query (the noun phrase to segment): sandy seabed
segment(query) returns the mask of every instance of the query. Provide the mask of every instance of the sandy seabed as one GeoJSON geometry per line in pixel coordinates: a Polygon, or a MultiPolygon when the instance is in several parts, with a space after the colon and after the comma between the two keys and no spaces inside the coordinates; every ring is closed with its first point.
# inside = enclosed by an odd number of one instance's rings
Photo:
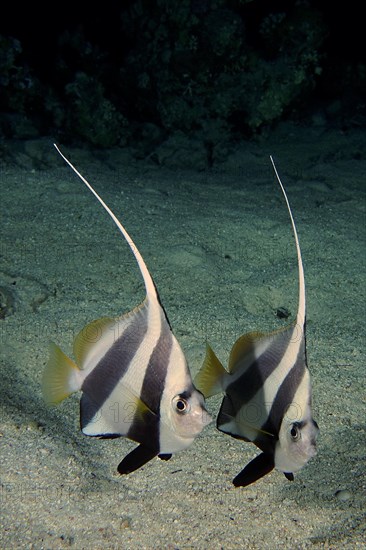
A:
{"type": "MultiPolygon", "coordinates": [[[[235,489],[231,480],[258,451],[253,445],[232,439],[217,431],[213,422],[189,448],[165,462],[155,459],[130,476],[120,477],[115,468],[135,444],[125,439],[103,440],[85,437],[79,431],[79,395],[75,394],[56,408],[45,407],[39,386],[51,340],[71,354],[73,336],[89,321],[104,316],[117,316],[139,304],[145,295],[142,280],[130,250],[105,212],[52,148],[52,140],[33,141],[0,168],[1,200],[0,330],[1,342],[0,389],[0,549],[25,548],[165,548],[169,549],[296,548],[364,548],[366,544],[365,331],[366,131],[343,132],[320,127],[302,128],[284,123],[267,141],[241,143],[225,163],[206,171],[173,170],[133,159],[127,152],[115,150],[99,152],[62,148],[69,158],[91,182],[131,233],[154,278],[173,329],[185,352],[193,375],[202,363],[207,339],[225,365],[236,337],[251,330],[270,331],[287,323],[274,314],[282,306],[296,316],[298,286],[296,252],[286,207],[269,162],[269,153],[274,156],[292,207],[300,238],[307,289],[307,353],[313,388],[313,411],[320,428],[317,456],[290,483],[277,470],[249,487],[235,489]]],[[[215,416],[220,404],[220,396],[208,400],[208,410],[215,416]]]]}

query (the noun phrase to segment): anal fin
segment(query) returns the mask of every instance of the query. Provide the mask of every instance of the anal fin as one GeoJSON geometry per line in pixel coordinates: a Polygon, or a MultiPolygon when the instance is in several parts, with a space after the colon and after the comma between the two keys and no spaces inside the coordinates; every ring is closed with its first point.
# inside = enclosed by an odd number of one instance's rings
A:
{"type": "Polygon", "coordinates": [[[154,450],[143,445],[139,445],[139,446],[132,450],[129,454],[125,456],[118,466],[118,472],[122,475],[128,474],[133,472],[141,467],[158,455],[158,449],[154,450]]]}
{"type": "Polygon", "coordinates": [[[271,472],[274,467],[274,458],[272,455],[265,453],[261,453],[253,459],[250,463],[246,465],[244,469],[234,478],[233,483],[236,488],[240,486],[245,487],[249,485],[271,472]]]}

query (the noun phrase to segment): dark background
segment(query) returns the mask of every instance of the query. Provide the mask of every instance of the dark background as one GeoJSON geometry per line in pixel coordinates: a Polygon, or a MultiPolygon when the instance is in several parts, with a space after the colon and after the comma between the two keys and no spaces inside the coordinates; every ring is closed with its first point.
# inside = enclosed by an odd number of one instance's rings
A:
{"type": "Polygon", "coordinates": [[[140,157],[151,155],[155,148],[170,139],[186,140],[205,147],[209,164],[219,161],[227,144],[268,134],[280,121],[289,119],[299,125],[321,120],[325,126],[338,126],[346,131],[353,127],[363,127],[366,120],[366,71],[363,20],[358,2],[336,3],[323,2],[210,0],[166,1],[129,0],[125,2],[25,4],[21,7],[16,3],[9,4],[0,21],[0,144],[9,138],[26,139],[50,135],[69,143],[98,147],[133,146],[140,157]]]}

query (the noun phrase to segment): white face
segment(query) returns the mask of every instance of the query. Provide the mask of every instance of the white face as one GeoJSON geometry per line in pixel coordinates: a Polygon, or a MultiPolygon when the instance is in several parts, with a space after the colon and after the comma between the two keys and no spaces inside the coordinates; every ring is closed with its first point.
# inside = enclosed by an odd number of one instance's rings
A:
{"type": "Polygon", "coordinates": [[[192,438],[198,435],[207,424],[212,420],[205,408],[204,403],[204,399],[201,393],[194,389],[190,395],[186,394],[179,394],[174,397],[171,402],[171,415],[170,415],[174,430],[181,438],[192,438]]]}
{"type": "Polygon", "coordinates": [[[171,352],[169,366],[165,381],[165,385],[160,404],[160,454],[173,453],[186,448],[192,443],[194,439],[212,419],[207,412],[204,405],[204,399],[202,395],[193,385],[189,370],[183,353],[176,339],[171,352]]]}
{"type": "Polygon", "coordinates": [[[172,392],[169,397],[165,395],[162,401],[160,412],[161,417],[160,424],[160,453],[171,453],[184,449],[189,446],[197,435],[199,435],[203,428],[213,420],[206,410],[204,404],[204,399],[201,393],[192,386],[190,391],[172,392]]]}
{"type": "Polygon", "coordinates": [[[316,455],[316,440],[319,430],[317,424],[312,418],[304,419],[300,421],[290,422],[285,417],[282,422],[279,435],[279,440],[276,445],[275,454],[275,467],[279,470],[286,473],[298,472],[310,459],[316,455]]]}

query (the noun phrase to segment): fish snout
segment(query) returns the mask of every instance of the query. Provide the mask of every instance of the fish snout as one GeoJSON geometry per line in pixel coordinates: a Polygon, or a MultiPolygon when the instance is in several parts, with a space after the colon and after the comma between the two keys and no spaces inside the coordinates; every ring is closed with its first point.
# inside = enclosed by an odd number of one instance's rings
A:
{"type": "Polygon", "coordinates": [[[213,420],[212,416],[210,415],[206,409],[207,408],[203,408],[201,413],[202,417],[202,419],[201,421],[203,426],[206,426],[212,422],[213,420]]]}
{"type": "Polygon", "coordinates": [[[199,407],[194,410],[192,410],[188,421],[192,435],[196,436],[202,431],[204,427],[211,423],[213,419],[206,409],[203,407],[199,407]]]}
{"type": "Polygon", "coordinates": [[[315,420],[312,420],[311,429],[311,434],[309,438],[309,448],[308,452],[309,456],[309,459],[315,457],[317,454],[317,438],[319,434],[319,429],[318,425],[315,420]]]}
{"type": "Polygon", "coordinates": [[[317,455],[317,446],[316,441],[314,438],[310,443],[308,451],[309,460],[317,455]]]}

